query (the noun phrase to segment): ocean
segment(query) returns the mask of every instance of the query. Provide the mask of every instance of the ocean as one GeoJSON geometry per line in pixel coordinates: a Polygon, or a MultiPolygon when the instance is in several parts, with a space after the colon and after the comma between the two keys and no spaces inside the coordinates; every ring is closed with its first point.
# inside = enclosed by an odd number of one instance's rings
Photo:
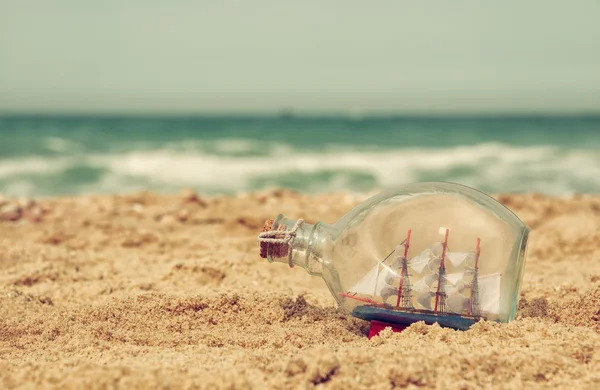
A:
{"type": "Polygon", "coordinates": [[[190,187],[205,195],[231,194],[277,187],[284,187],[307,193],[343,191],[366,192],[417,181],[450,181],[465,184],[486,192],[535,192],[560,195],[576,193],[600,193],[600,117],[299,117],[286,115],[278,117],[132,117],[120,118],[98,117],[0,117],[0,194],[8,196],[48,196],[96,193],[119,193],[146,190],[170,192],[190,187]]]}

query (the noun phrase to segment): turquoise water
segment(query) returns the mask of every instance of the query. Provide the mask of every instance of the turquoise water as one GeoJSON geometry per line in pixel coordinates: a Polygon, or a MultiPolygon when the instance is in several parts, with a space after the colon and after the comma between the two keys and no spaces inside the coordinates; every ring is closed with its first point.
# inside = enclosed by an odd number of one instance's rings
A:
{"type": "Polygon", "coordinates": [[[349,190],[357,193],[417,181],[441,180],[462,183],[487,192],[600,193],[600,117],[466,117],[462,118],[392,117],[366,118],[334,117],[311,118],[293,117],[232,117],[112,118],[75,117],[0,117],[0,193],[13,196],[40,196],[91,193],[116,193],[141,190],[176,191],[183,187],[192,187],[205,194],[230,194],[273,187],[285,187],[308,193],[349,190]]]}

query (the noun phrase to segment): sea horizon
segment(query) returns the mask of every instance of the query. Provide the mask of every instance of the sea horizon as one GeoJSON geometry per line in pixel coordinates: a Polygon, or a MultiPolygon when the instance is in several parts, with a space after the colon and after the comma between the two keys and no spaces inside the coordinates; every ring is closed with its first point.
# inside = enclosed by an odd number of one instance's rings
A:
{"type": "Polygon", "coordinates": [[[40,110],[28,111],[0,110],[0,120],[5,119],[44,118],[50,119],[55,118],[119,119],[165,118],[170,119],[193,118],[197,119],[208,118],[288,118],[311,119],[331,118],[366,119],[449,119],[457,118],[470,119],[484,118],[495,119],[501,118],[508,119],[567,118],[584,118],[596,119],[600,118],[600,110],[566,110],[562,111],[532,110],[527,109],[522,111],[508,110],[414,110],[404,111],[350,110],[346,109],[317,111],[297,109],[282,107],[281,109],[269,110],[218,110],[196,111],[167,111],[145,110],[136,111],[128,109],[124,111],[67,111],[54,110],[48,111],[40,110]]]}

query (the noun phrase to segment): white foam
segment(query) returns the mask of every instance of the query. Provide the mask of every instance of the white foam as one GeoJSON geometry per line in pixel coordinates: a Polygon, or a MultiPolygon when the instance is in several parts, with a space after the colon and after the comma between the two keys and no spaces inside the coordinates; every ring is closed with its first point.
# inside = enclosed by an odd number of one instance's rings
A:
{"type": "Polygon", "coordinates": [[[16,176],[28,174],[51,174],[59,172],[67,167],[71,164],[70,159],[64,158],[48,158],[28,157],[26,158],[22,158],[6,159],[0,160],[0,179],[12,176],[16,176]]]}
{"type": "MultiPolygon", "coordinates": [[[[600,192],[600,154],[590,150],[540,146],[518,147],[495,143],[447,148],[419,148],[388,150],[358,150],[340,146],[323,151],[298,151],[285,144],[271,144],[261,154],[243,155],[262,146],[255,140],[234,139],[213,141],[200,147],[187,143],[185,147],[168,145],[156,150],[74,157],[22,158],[4,159],[0,165],[0,180],[16,180],[23,174],[58,174],[68,168],[82,165],[105,169],[107,173],[98,182],[81,187],[76,191],[117,192],[143,188],[147,184],[170,191],[179,187],[188,186],[215,193],[257,190],[251,186],[258,182],[277,186],[282,178],[302,174],[310,180],[303,189],[314,192],[338,191],[353,187],[354,174],[372,176],[376,187],[388,187],[418,181],[435,179],[455,181],[488,191],[500,192],[533,191],[557,194],[569,194],[577,191],[600,192]],[[331,178],[326,183],[321,179],[311,182],[311,175],[329,171],[331,178]]],[[[367,192],[373,188],[361,188],[367,192]]]]}

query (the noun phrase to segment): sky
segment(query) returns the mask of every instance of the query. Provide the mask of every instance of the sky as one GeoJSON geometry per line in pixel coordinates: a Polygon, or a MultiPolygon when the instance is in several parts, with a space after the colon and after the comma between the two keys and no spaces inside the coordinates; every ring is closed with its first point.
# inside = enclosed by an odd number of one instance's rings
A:
{"type": "Polygon", "coordinates": [[[154,0],[102,1],[76,0],[0,0],[0,113],[256,113],[281,111],[366,113],[373,112],[540,112],[561,113],[600,112],[600,2],[596,1],[396,1],[311,0],[299,1],[154,0]]]}

